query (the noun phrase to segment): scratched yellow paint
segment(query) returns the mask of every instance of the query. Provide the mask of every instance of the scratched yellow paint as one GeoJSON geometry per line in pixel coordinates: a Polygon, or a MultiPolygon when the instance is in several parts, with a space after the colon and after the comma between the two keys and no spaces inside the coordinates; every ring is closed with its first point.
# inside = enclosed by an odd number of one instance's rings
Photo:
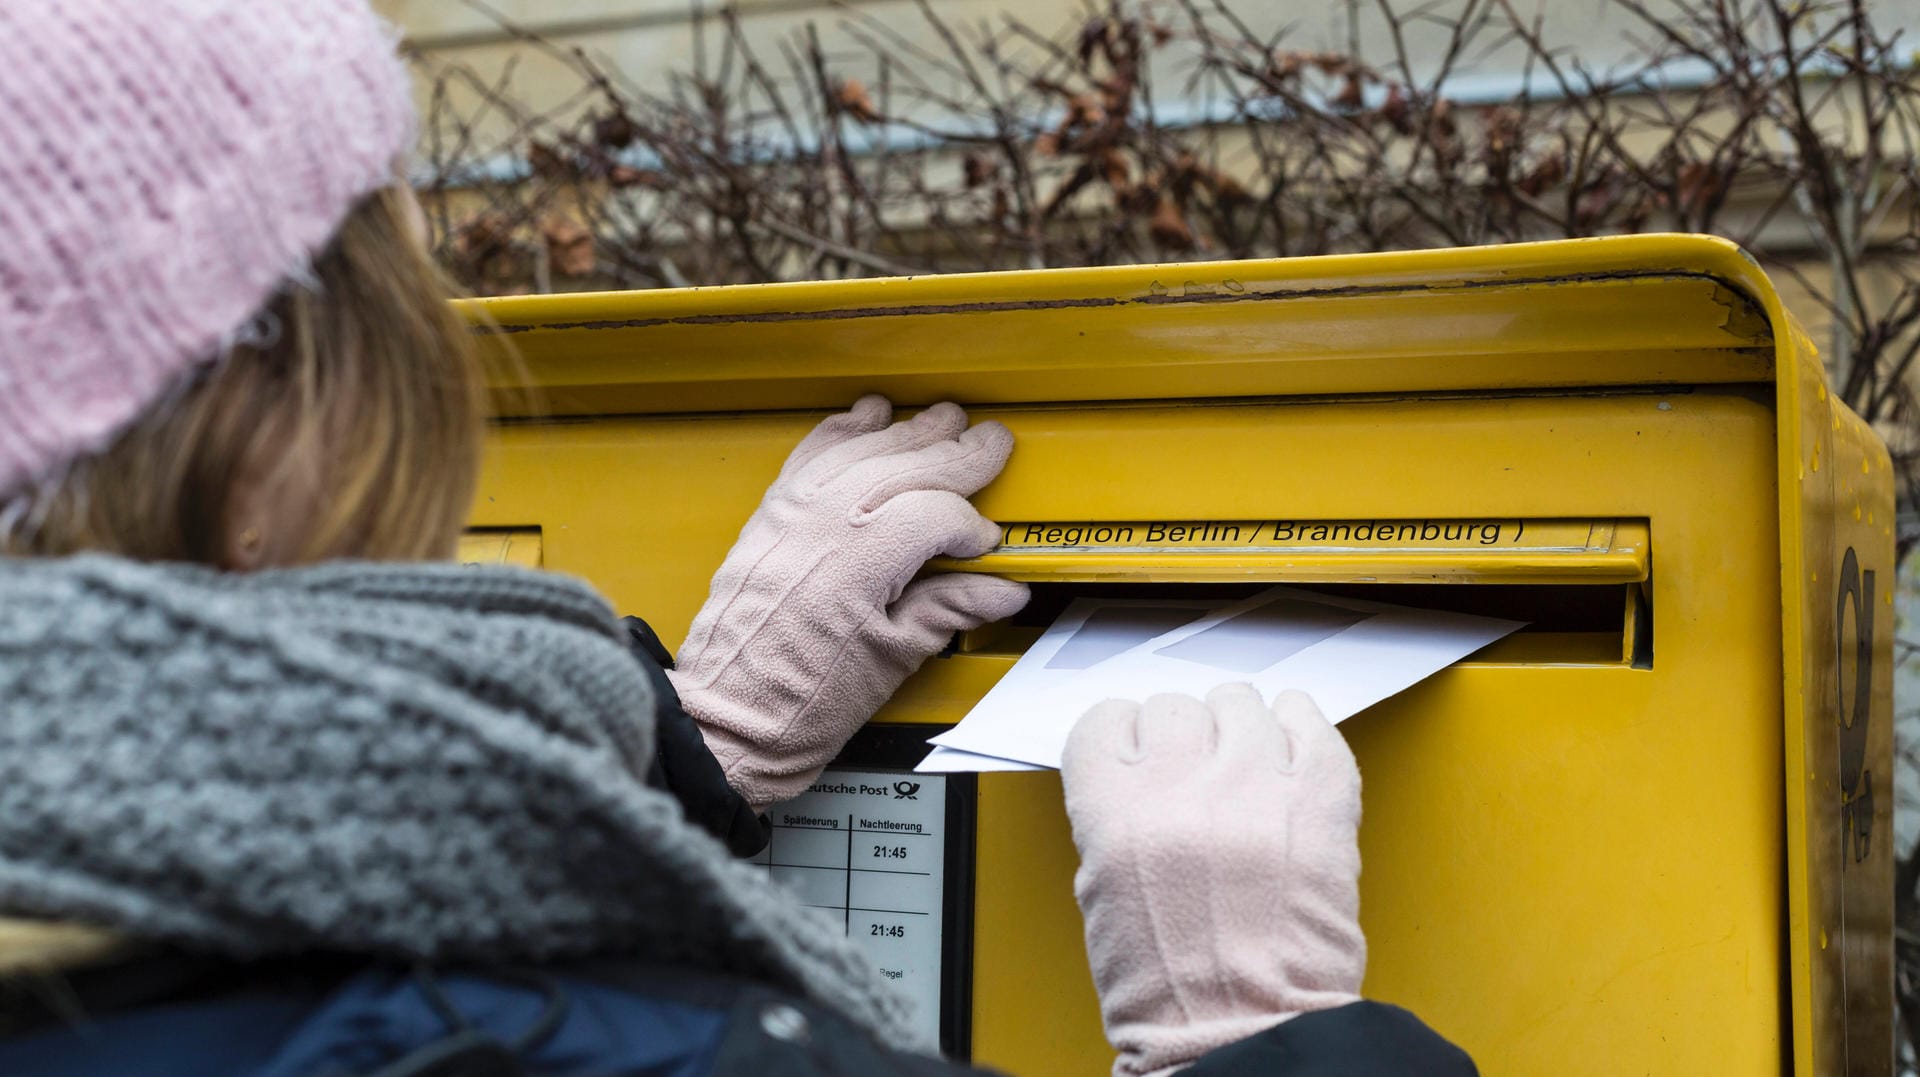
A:
{"type": "MultiPolygon", "coordinates": [[[[878,390],[911,407],[951,397],[1014,428],[1019,445],[1007,472],[978,502],[1009,529],[1010,543],[975,566],[1071,590],[1094,585],[1168,589],[1227,581],[1414,587],[1436,605],[1493,593],[1530,595],[1539,626],[1345,724],[1367,780],[1362,915],[1371,943],[1368,994],[1409,1006],[1471,1050],[1486,1074],[1889,1072],[1891,480],[1884,448],[1827,393],[1810,346],[1757,268],[1734,248],[1706,238],[1655,236],[1380,256],[491,300],[483,306],[542,393],[533,403],[506,383],[474,521],[480,529],[536,533],[546,566],[585,575],[676,643],[734,536],[792,443],[826,410],[878,390]],[[1499,529],[1485,551],[1413,542],[1245,541],[1290,522],[1469,521],[1560,536],[1535,548],[1499,529]],[[1200,528],[1159,542],[1048,541],[1047,530],[1131,523],[1200,528]],[[1558,625],[1555,609],[1578,594],[1619,603],[1615,625],[1558,625]]],[[[1025,1074],[1095,1074],[1109,1065],[1070,891],[1074,859],[1054,775],[1001,774],[979,780],[971,1051],[979,1061],[1025,1074]]],[[[952,723],[1008,668],[1022,637],[1012,632],[929,662],[877,720],[952,723]]]]}
{"type": "Polygon", "coordinates": [[[543,564],[540,532],[536,529],[469,530],[461,539],[456,557],[461,563],[475,565],[513,565],[521,567],[539,567],[543,564]]]}

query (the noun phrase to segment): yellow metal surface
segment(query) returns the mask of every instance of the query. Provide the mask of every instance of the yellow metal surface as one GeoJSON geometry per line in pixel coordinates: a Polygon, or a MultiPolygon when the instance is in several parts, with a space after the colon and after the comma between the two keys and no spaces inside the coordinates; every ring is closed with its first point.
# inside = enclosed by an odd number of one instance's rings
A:
{"type": "Polygon", "coordinates": [[[1782,374],[1780,389],[1780,469],[1784,629],[1788,847],[1804,853],[1788,861],[1795,1027],[1809,1033],[1794,1045],[1802,1073],[1885,1073],[1892,1029],[1892,644],[1895,577],[1891,464],[1885,445],[1829,392],[1809,342],[1796,326],[1790,342],[1804,360],[1782,374]]]}
{"type": "MultiPolygon", "coordinates": [[[[546,566],[583,575],[677,643],[720,561],[789,447],[829,408],[876,389],[918,406],[949,395],[1014,429],[1018,447],[1006,473],[978,501],[993,519],[1043,528],[982,560],[983,567],[1055,582],[1218,583],[1236,557],[1254,567],[1235,579],[1612,585],[1649,624],[1644,664],[1621,652],[1622,635],[1527,632],[1345,723],[1367,781],[1362,912],[1370,943],[1368,994],[1408,1006],[1469,1049],[1487,1074],[1888,1073],[1890,485],[1883,449],[1821,394],[1812,358],[1753,265],[1727,245],[1686,237],[1640,237],[1426,254],[489,302],[549,398],[544,420],[503,423],[492,438],[475,525],[537,532],[546,566]],[[1521,521],[1558,544],[1529,550],[1503,529],[1487,551],[1338,539],[1220,548],[1221,527],[1239,522],[1521,521]],[[1080,549],[1045,548],[1047,529],[1120,522],[1198,525],[1198,538],[1075,539],[1080,549]],[[1853,718],[1862,661],[1869,700],[1853,718]]],[[[1108,1065],[1071,894],[1074,858],[1053,775],[1001,774],[979,781],[972,1052],[979,1061],[1024,1074],[1102,1074],[1108,1065]]],[[[879,717],[891,722],[952,723],[1014,662],[1013,654],[983,648],[929,661],[879,717]]]]}

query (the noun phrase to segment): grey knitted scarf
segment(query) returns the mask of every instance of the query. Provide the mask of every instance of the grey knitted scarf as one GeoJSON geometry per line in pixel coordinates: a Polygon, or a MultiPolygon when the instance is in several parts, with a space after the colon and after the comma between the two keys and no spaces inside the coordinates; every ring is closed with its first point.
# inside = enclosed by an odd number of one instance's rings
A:
{"type": "Polygon", "coordinates": [[[317,949],[416,959],[529,960],[615,954],[736,972],[798,990],[865,1024],[893,1045],[916,1047],[904,1001],[879,979],[833,924],[815,917],[682,818],[677,802],[641,782],[652,753],[651,692],[605,603],[583,585],[556,575],[504,569],[346,564],[246,575],[87,557],[61,560],[0,560],[0,915],[71,920],[244,958],[317,949]]]}

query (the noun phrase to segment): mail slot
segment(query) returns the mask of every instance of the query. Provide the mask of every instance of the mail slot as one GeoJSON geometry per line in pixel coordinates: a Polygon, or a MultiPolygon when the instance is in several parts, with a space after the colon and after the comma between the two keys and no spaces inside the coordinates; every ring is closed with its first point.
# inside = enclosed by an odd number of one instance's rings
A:
{"type": "Polygon", "coordinates": [[[1470,1051],[1485,1073],[1888,1073],[1891,1065],[1891,660],[1894,522],[1890,460],[1870,431],[1828,393],[1818,359],[1765,276],[1735,247],[1700,237],[1649,236],[1393,255],[484,300],[469,307],[499,366],[496,423],[466,558],[535,561],[584,576],[677,643],[729,546],[789,449],[823,414],[876,391],[909,408],[951,398],[1014,429],[1014,461],[976,503],[1005,529],[999,549],[958,567],[1030,582],[1035,603],[1020,617],[967,634],[910,680],[776,834],[768,871],[799,855],[864,886],[872,855],[927,883],[871,885],[872,903],[827,901],[921,1003],[951,1052],[1022,1074],[1102,1074],[1110,1066],[1070,886],[1075,863],[1056,774],[907,775],[926,733],[959,721],[1063,605],[1081,595],[1241,595],[1271,584],[1526,620],[1528,628],[1343,724],[1366,779],[1362,890],[1369,996],[1409,1007],[1470,1051]]]}

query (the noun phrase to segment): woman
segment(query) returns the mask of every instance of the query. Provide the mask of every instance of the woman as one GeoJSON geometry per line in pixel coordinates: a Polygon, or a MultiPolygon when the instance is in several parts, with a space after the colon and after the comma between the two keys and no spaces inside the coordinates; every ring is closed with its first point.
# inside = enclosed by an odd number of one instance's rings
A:
{"type": "MultiPolygon", "coordinates": [[[[417,204],[394,177],[414,135],[405,74],[383,29],[357,0],[69,0],[0,6],[0,528],[0,910],[0,1073],[933,1073],[953,1070],[916,1041],[902,1003],[844,940],[735,857],[764,841],[758,810],[802,790],[863,721],[951,634],[1012,613],[1026,600],[1021,585],[976,575],[911,580],[931,556],[984,553],[998,534],[966,501],[1006,463],[1010,435],[944,404],[898,424],[878,397],[825,421],[795,450],[728,557],[671,673],[643,627],[621,623],[585,585],[555,575],[448,565],[477,473],[483,400],[470,340],[426,254],[417,204]]],[[[1356,921],[1358,777],[1340,739],[1301,700],[1283,701],[1278,725],[1244,688],[1199,701],[1168,698],[1096,711],[1076,734],[1065,776],[1084,863],[1079,887],[1119,1072],[1256,1072],[1353,1027],[1456,1068],[1465,1060],[1402,1012],[1357,1002],[1363,947],[1356,921]],[[1199,773],[1271,805],[1228,827],[1231,861],[1195,849],[1187,784],[1199,773]],[[1193,878],[1211,876],[1214,899],[1194,905],[1193,878]]]]}

